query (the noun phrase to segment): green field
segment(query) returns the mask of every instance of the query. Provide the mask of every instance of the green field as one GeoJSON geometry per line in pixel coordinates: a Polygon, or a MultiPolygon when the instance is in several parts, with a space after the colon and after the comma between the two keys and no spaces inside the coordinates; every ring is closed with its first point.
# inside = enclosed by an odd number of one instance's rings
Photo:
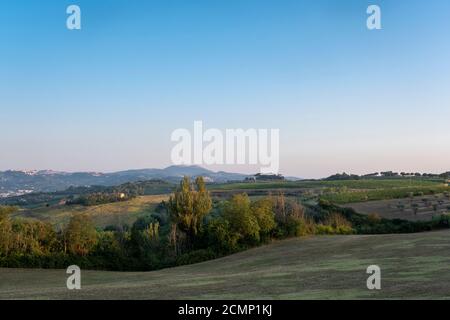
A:
{"type": "Polygon", "coordinates": [[[213,195],[219,197],[229,197],[233,194],[245,192],[251,196],[263,196],[280,192],[288,196],[292,196],[304,200],[321,198],[336,204],[342,204],[367,201],[387,199],[398,199],[408,197],[411,193],[416,195],[442,193],[450,191],[450,187],[440,179],[406,178],[380,178],[378,179],[342,180],[336,180],[332,181],[322,180],[284,181],[275,182],[237,183],[231,183],[219,185],[210,185],[209,187],[213,195]]]}
{"type": "Polygon", "coordinates": [[[406,198],[412,195],[416,196],[440,194],[445,193],[450,191],[450,187],[443,184],[436,185],[419,187],[387,188],[363,190],[351,190],[335,192],[326,193],[321,196],[322,199],[338,204],[343,204],[369,201],[382,200],[401,199],[406,198]]]}
{"type": "Polygon", "coordinates": [[[341,188],[343,187],[351,189],[377,189],[394,188],[417,187],[427,187],[441,185],[443,184],[443,180],[429,179],[418,179],[398,178],[396,179],[371,179],[349,180],[335,180],[331,181],[323,180],[310,180],[290,181],[268,182],[256,182],[217,184],[210,185],[210,190],[245,190],[252,189],[256,190],[265,189],[270,189],[311,188],[341,188]]]}
{"type": "Polygon", "coordinates": [[[299,238],[282,241],[223,258],[198,264],[144,273],[137,272],[129,273],[86,271],[82,273],[82,289],[78,291],[70,291],[65,288],[66,277],[65,270],[0,269],[0,299],[7,299],[432,299],[450,299],[450,230],[437,232],[399,235],[361,236],[327,236],[308,238],[299,238]],[[382,273],[382,289],[378,291],[369,291],[366,287],[366,267],[373,264],[379,265],[382,273]]]}

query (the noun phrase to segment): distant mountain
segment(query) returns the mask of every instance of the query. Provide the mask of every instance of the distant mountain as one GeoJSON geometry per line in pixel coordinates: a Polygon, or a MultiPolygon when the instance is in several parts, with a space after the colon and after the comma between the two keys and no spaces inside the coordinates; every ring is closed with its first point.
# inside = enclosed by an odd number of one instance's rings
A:
{"type": "Polygon", "coordinates": [[[89,186],[114,186],[129,182],[141,181],[153,179],[159,179],[171,182],[177,182],[185,175],[193,177],[200,176],[205,177],[208,182],[217,182],[238,181],[243,180],[248,176],[243,174],[223,172],[224,171],[216,172],[197,166],[171,166],[164,169],[150,169],[130,170],[111,173],[87,172],[75,172],[75,173],[51,171],[47,170],[43,171],[0,171],[0,197],[6,197],[36,192],[48,192],[61,191],[70,187],[89,186]]]}

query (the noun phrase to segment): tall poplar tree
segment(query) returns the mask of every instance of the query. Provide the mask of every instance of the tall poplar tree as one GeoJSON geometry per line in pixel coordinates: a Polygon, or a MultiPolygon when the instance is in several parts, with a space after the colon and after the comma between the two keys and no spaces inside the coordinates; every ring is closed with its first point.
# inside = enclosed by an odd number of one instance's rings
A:
{"type": "Polygon", "coordinates": [[[212,203],[210,195],[206,188],[203,177],[197,177],[195,183],[195,187],[192,185],[189,177],[184,177],[180,184],[180,186],[174,194],[174,195],[169,198],[168,206],[172,222],[172,226],[171,239],[175,247],[175,250],[178,255],[179,251],[178,243],[184,238],[186,238],[186,245],[190,246],[201,229],[203,218],[212,210],[212,203]]]}

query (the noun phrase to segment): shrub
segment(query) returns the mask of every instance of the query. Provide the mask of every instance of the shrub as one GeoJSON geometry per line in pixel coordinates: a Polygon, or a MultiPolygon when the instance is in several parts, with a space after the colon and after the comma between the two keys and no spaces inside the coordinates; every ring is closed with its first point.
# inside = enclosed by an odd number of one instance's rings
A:
{"type": "Polygon", "coordinates": [[[340,213],[334,212],[327,216],[324,222],[325,225],[329,225],[333,227],[333,228],[337,228],[341,227],[346,228],[351,228],[352,226],[350,222],[342,215],[340,213]]]}
{"type": "Polygon", "coordinates": [[[286,199],[282,193],[272,199],[275,216],[275,219],[278,226],[276,233],[276,236],[280,238],[292,236],[304,236],[315,233],[313,220],[307,217],[303,206],[296,202],[290,199],[286,199]]]}
{"type": "Polygon", "coordinates": [[[273,205],[272,201],[268,198],[264,198],[256,201],[251,204],[251,214],[255,217],[259,227],[260,236],[262,239],[266,239],[270,237],[270,235],[275,228],[276,224],[274,216],[274,213],[272,209],[273,205]]]}
{"type": "Polygon", "coordinates": [[[449,228],[450,226],[450,215],[448,214],[443,214],[441,215],[433,218],[432,221],[434,225],[434,227],[441,228],[449,228]]]}
{"type": "Polygon", "coordinates": [[[324,225],[320,224],[316,226],[315,231],[316,229],[316,234],[321,235],[327,235],[334,234],[334,228],[328,225],[324,225]]]}
{"type": "Polygon", "coordinates": [[[310,235],[315,233],[315,227],[313,222],[312,219],[309,219],[304,216],[299,217],[291,215],[287,217],[287,221],[285,225],[286,226],[284,226],[287,232],[286,232],[288,236],[294,236],[298,237],[310,235]]]}
{"type": "Polygon", "coordinates": [[[316,225],[315,230],[316,234],[322,235],[325,234],[352,234],[356,231],[352,228],[352,224],[341,214],[337,212],[331,212],[326,215],[322,223],[316,225]]]}
{"type": "Polygon", "coordinates": [[[254,244],[259,242],[260,238],[260,227],[256,218],[252,213],[250,200],[247,194],[239,194],[233,196],[225,205],[223,211],[223,217],[229,221],[230,231],[238,235],[242,243],[254,244]]]}
{"type": "Polygon", "coordinates": [[[238,250],[238,246],[239,234],[231,232],[229,221],[223,218],[217,218],[209,221],[206,228],[206,242],[209,248],[213,248],[219,252],[229,253],[238,250]]]}
{"type": "Polygon", "coordinates": [[[218,256],[217,255],[212,249],[199,249],[201,250],[197,250],[186,253],[181,255],[177,258],[176,263],[177,265],[181,265],[192,264],[201,262],[214,259],[218,256]]]}
{"type": "Polygon", "coordinates": [[[382,219],[380,215],[376,213],[370,213],[367,217],[367,218],[369,222],[369,223],[374,224],[379,223],[382,219]]]}

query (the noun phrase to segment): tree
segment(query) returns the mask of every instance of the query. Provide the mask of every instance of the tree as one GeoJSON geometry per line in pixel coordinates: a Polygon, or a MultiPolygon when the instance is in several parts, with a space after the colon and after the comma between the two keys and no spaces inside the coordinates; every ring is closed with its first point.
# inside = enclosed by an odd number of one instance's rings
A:
{"type": "Polygon", "coordinates": [[[230,222],[222,217],[212,219],[208,222],[206,236],[207,234],[208,247],[212,248],[218,252],[223,252],[225,253],[232,252],[238,249],[237,243],[239,239],[239,235],[231,231],[230,222]]]}
{"type": "Polygon", "coordinates": [[[161,261],[162,246],[159,237],[160,224],[153,216],[140,217],[133,225],[131,229],[131,246],[133,255],[137,257],[140,263],[147,268],[154,268],[159,266],[161,261]]]}
{"type": "Polygon", "coordinates": [[[172,223],[171,234],[170,233],[171,242],[173,243],[176,256],[179,252],[179,248],[178,244],[182,239],[183,234],[180,234],[180,231],[188,233],[192,224],[193,216],[193,194],[189,178],[185,176],[181,182],[180,181],[180,186],[175,193],[173,197],[171,196],[168,202],[168,207],[172,223]]]}
{"type": "Polygon", "coordinates": [[[280,192],[275,198],[273,201],[273,205],[275,213],[275,219],[278,223],[285,224],[287,220],[287,211],[285,198],[283,193],[280,192]]]}
{"type": "Polygon", "coordinates": [[[16,210],[14,207],[8,207],[0,206],[0,256],[6,256],[10,252],[12,244],[12,223],[10,219],[10,214],[16,210]]]}
{"type": "Polygon", "coordinates": [[[177,252],[177,243],[184,238],[182,234],[180,235],[179,231],[183,232],[187,241],[186,245],[190,247],[201,228],[203,222],[203,218],[212,210],[212,203],[209,192],[206,189],[204,181],[202,177],[198,177],[195,182],[196,188],[195,190],[190,181],[189,177],[184,177],[174,195],[170,197],[168,204],[169,212],[171,217],[172,225],[171,239],[175,247],[175,252],[177,252]]]}
{"type": "Polygon", "coordinates": [[[206,188],[203,177],[197,177],[195,183],[198,191],[194,195],[194,212],[195,218],[194,231],[195,236],[200,230],[202,225],[203,218],[211,211],[212,207],[212,201],[209,193],[206,188]]]}
{"type": "Polygon", "coordinates": [[[12,242],[11,249],[12,251],[20,254],[37,255],[47,254],[59,248],[56,233],[51,224],[38,221],[29,221],[20,219],[16,219],[12,224],[12,242]]]}
{"type": "Polygon", "coordinates": [[[252,213],[250,200],[247,194],[242,194],[234,195],[225,205],[223,211],[223,217],[230,222],[230,230],[238,235],[239,239],[244,242],[248,242],[252,243],[260,241],[260,227],[256,218],[252,213]]]}
{"type": "MultiPolygon", "coordinates": [[[[275,220],[278,225],[278,232],[279,236],[302,236],[314,233],[314,223],[310,219],[306,217],[304,207],[297,202],[292,200],[286,199],[282,193],[279,193],[273,200],[273,209],[275,213],[275,220]]],[[[322,204],[325,200],[321,200],[322,204]]]]}
{"type": "Polygon", "coordinates": [[[251,206],[252,215],[255,217],[259,226],[261,236],[265,238],[269,236],[271,232],[275,229],[276,225],[273,209],[273,202],[268,198],[258,200],[252,203],[251,206]]]}
{"type": "Polygon", "coordinates": [[[84,256],[88,254],[93,249],[97,242],[97,232],[94,226],[90,217],[85,214],[77,214],[72,217],[64,232],[65,250],[71,254],[84,256]]]}

